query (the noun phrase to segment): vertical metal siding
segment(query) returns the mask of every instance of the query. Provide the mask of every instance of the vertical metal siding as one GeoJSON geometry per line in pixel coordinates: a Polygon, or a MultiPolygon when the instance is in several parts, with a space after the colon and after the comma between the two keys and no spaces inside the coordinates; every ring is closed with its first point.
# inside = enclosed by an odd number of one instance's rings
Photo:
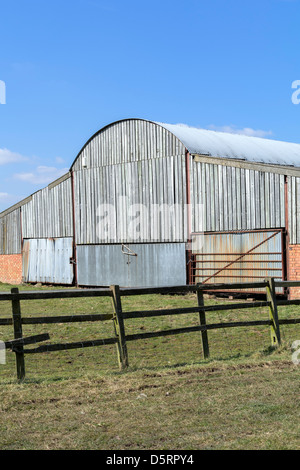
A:
{"type": "Polygon", "coordinates": [[[192,216],[192,232],[211,231],[249,230],[268,228],[279,228],[285,226],[284,175],[257,171],[207,163],[196,162],[190,157],[191,177],[191,199],[193,207],[192,216]],[[202,204],[203,208],[196,206],[202,204]]]}
{"type": "Polygon", "coordinates": [[[87,244],[135,242],[176,242],[185,241],[186,227],[184,213],[186,201],[185,178],[185,155],[180,155],[134,162],[88,169],[74,172],[75,194],[75,215],[77,227],[76,234],[76,244],[87,244]],[[129,212],[129,207],[136,204],[140,204],[146,207],[146,219],[148,230],[145,237],[141,240],[131,240],[128,229],[132,218],[129,212]],[[102,204],[109,204],[115,207],[116,218],[113,232],[99,237],[98,225],[100,221],[98,209],[102,204]],[[159,206],[166,205],[170,207],[178,205],[179,209],[170,223],[164,216],[163,211],[150,214],[154,203],[159,206]]]}
{"type": "Polygon", "coordinates": [[[186,201],[185,148],[175,136],[161,126],[150,122],[139,120],[129,120],[112,124],[94,136],[86,145],[76,160],[73,166],[74,173],[75,195],[76,239],[76,244],[119,243],[132,241],[129,236],[128,229],[130,221],[129,208],[135,204],[141,204],[149,208],[154,204],[160,205],[165,204],[170,205],[181,204],[182,210],[177,212],[175,222],[170,224],[162,217],[161,213],[151,215],[149,210],[147,220],[149,229],[146,237],[140,240],[133,241],[154,242],[172,242],[185,241],[184,205],[186,201]],[[102,204],[110,204],[116,207],[116,218],[113,232],[99,238],[97,230],[99,219],[97,215],[97,209],[102,204]],[[159,230],[154,231],[157,225],[159,230]]]}
{"type": "Polygon", "coordinates": [[[86,145],[74,163],[73,168],[76,171],[83,169],[83,161],[86,161],[87,168],[100,167],[136,161],[147,160],[151,158],[158,158],[175,155],[181,155],[185,153],[185,147],[175,136],[164,128],[156,124],[150,122],[139,120],[129,120],[112,124],[98,133],[86,145]]]}
{"type": "Polygon", "coordinates": [[[72,198],[71,177],[51,188],[47,187],[32,195],[32,200],[22,207],[22,222],[23,238],[50,238],[71,237],[73,233],[72,198]]]}
{"type": "Polygon", "coordinates": [[[21,227],[20,208],[15,210],[0,218],[0,255],[19,254],[21,253],[21,227]]]}
{"type": "Polygon", "coordinates": [[[70,259],[72,256],[72,250],[73,242],[72,238],[62,238],[60,239],[36,239],[24,240],[23,255],[23,276],[24,282],[35,282],[61,284],[72,284],[73,278],[73,267],[70,263],[70,259]]]}
{"type": "Polygon", "coordinates": [[[289,238],[290,244],[300,244],[300,178],[296,177],[289,176],[287,179],[288,189],[288,209],[289,231],[289,238]]]}

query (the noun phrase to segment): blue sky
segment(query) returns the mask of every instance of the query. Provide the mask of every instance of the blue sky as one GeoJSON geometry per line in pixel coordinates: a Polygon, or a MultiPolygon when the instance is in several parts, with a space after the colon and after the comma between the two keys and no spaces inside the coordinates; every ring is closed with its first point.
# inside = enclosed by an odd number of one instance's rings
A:
{"type": "Polygon", "coordinates": [[[300,0],[294,0],[138,0],[50,0],[14,0],[0,2],[0,80],[6,84],[6,104],[0,104],[0,211],[45,186],[69,169],[79,150],[91,135],[105,125],[116,120],[135,117],[170,123],[182,123],[197,127],[243,133],[300,143],[300,105],[292,104],[292,83],[300,78],[300,0]]]}

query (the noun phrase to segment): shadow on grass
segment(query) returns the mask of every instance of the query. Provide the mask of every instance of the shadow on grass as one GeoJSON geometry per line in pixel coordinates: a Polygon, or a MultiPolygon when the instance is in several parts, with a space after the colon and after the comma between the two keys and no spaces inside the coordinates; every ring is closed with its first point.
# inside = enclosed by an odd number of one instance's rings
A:
{"type": "MultiPolygon", "coordinates": [[[[255,352],[251,352],[246,354],[238,353],[226,356],[219,356],[201,360],[188,362],[189,361],[176,362],[172,364],[160,364],[156,366],[138,365],[129,365],[128,369],[122,370],[113,370],[109,369],[103,370],[99,370],[99,373],[87,373],[86,375],[86,379],[98,379],[108,377],[114,377],[116,378],[127,374],[149,372],[156,373],[183,368],[203,367],[216,366],[217,363],[230,366],[236,363],[244,363],[250,360],[253,362],[258,364],[265,359],[277,358],[280,354],[291,350],[287,344],[283,344],[278,348],[270,346],[261,350],[255,352]]],[[[75,373],[69,375],[67,374],[63,375],[32,377],[34,378],[26,377],[23,381],[19,382],[16,378],[8,378],[1,383],[0,386],[11,385],[38,385],[65,382],[63,381],[84,379],[85,377],[75,373]]]]}

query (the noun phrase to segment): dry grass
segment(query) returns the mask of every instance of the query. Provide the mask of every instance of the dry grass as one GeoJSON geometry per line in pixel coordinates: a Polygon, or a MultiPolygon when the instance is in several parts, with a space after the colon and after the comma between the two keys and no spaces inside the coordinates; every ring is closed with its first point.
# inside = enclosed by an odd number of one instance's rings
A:
{"type": "Polygon", "coordinates": [[[141,371],[102,377],[89,377],[51,382],[29,383],[22,385],[10,384],[1,389],[1,428],[0,442],[2,449],[108,449],[113,450],[158,449],[299,449],[299,417],[297,412],[299,387],[299,370],[289,362],[276,360],[251,366],[232,366],[212,364],[208,367],[186,367],[152,373],[141,371]]]}
{"type": "MultiPolygon", "coordinates": [[[[195,333],[128,343],[130,367],[124,374],[118,371],[115,348],[109,346],[62,352],[26,356],[26,381],[22,385],[16,382],[14,354],[7,354],[7,364],[0,366],[0,446],[1,450],[16,449],[71,449],[146,450],[243,449],[299,449],[299,367],[291,362],[291,342],[300,338],[299,326],[282,327],[283,345],[278,351],[269,350],[269,331],[267,327],[239,328],[209,332],[211,358],[205,361],[202,354],[200,335],[195,333]]],[[[32,334],[48,331],[52,342],[74,341],[111,336],[113,332],[111,322],[87,324],[27,326],[23,333],[32,334]]],[[[23,302],[22,309],[24,315],[49,314],[54,311],[58,314],[111,311],[110,299],[63,301],[23,302]]],[[[195,296],[146,296],[134,298],[124,299],[124,309],[160,308],[195,305],[195,296]]],[[[170,318],[126,321],[126,332],[130,333],[197,324],[197,315],[183,315],[170,318]]],[[[267,318],[267,313],[263,308],[258,311],[235,311],[210,314],[208,322],[256,318],[267,318]]],[[[280,309],[280,318],[299,315],[297,307],[280,309]]],[[[12,338],[12,327],[2,327],[0,339],[12,338]]],[[[9,304],[0,304],[0,316],[10,316],[9,304]]],[[[10,286],[1,286],[0,290],[7,290],[10,286]]]]}

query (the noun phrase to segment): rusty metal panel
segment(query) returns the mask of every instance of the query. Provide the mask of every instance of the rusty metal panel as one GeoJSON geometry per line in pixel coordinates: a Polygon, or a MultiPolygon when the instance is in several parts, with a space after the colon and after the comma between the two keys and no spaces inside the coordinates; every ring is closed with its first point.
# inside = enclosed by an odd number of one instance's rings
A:
{"type": "Polygon", "coordinates": [[[194,282],[211,283],[257,282],[268,277],[274,277],[275,279],[282,280],[284,275],[283,253],[282,242],[282,230],[274,230],[265,231],[234,232],[216,233],[206,233],[201,236],[201,241],[202,249],[194,253],[194,270],[193,274],[194,282]]]}
{"type": "Polygon", "coordinates": [[[179,285],[186,285],[186,267],[185,244],[173,244],[132,244],[124,246],[120,245],[84,245],[77,246],[78,280],[78,284],[84,286],[105,286],[115,284],[130,287],[145,287],[179,285]]]}
{"type": "Polygon", "coordinates": [[[72,258],[73,246],[73,242],[72,238],[51,238],[49,239],[28,239],[23,241],[23,281],[35,283],[36,282],[56,284],[64,284],[71,285],[73,281],[73,267],[70,263],[70,258],[72,258]]]}

